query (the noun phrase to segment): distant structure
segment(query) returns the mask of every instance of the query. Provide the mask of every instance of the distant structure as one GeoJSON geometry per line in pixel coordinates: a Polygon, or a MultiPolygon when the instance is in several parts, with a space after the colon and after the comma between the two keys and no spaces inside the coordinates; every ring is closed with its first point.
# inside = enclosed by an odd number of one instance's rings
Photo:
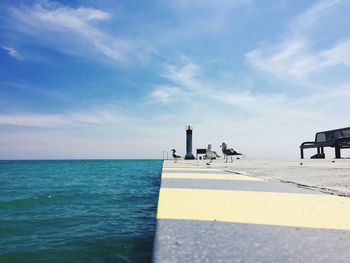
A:
{"type": "Polygon", "coordinates": [[[195,159],[195,158],[192,153],[192,136],[193,128],[190,126],[188,126],[186,130],[186,155],[184,159],[188,160],[192,160],[195,159]]]}
{"type": "Polygon", "coordinates": [[[200,148],[196,150],[196,159],[204,159],[204,158],[206,155],[206,148],[200,148]]]}

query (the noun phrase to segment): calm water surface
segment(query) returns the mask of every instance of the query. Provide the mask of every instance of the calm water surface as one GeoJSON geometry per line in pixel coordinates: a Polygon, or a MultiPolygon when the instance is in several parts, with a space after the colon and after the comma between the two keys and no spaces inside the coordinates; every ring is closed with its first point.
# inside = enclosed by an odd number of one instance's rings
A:
{"type": "Polygon", "coordinates": [[[155,228],[155,218],[162,162],[158,160],[72,160],[70,161],[0,161],[0,262],[150,262],[155,228]]]}

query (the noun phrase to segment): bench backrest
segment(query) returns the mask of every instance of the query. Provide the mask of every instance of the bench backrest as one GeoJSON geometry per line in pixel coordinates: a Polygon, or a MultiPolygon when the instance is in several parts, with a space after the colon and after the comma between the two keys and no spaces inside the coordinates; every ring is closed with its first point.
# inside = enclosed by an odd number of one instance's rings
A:
{"type": "Polygon", "coordinates": [[[206,149],[197,149],[196,153],[199,154],[206,154],[206,149]]]}
{"type": "Polygon", "coordinates": [[[350,127],[346,127],[348,128],[345,128],[333,130],[321,132],[316,133],[315,138],[315,142],[318,143],[331,143],[335,142],[338,138],[345,137],[350,137],[350,127]]]}

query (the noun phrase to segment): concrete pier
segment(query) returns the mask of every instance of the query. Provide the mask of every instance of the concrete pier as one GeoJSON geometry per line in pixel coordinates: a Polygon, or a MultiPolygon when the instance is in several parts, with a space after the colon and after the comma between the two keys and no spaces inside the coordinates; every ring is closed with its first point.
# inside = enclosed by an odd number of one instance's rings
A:
{"type": "Polygon", "coordinates": [[[313,174],[326,169],[330,177],[335,177],[350,168],[350,160],[334,164],[331,160],[311,162],[296,160],[238,160],[228,164],[218,159],[208,167],[204,161],[185,161],[164,161],[158,205],[156,236],[154,245],[153,262],[304,262],[348,262],[350,257],[350,198],[329,193],[328,188],[318,186],[309,181],[309,185],[298,183],[298,179],[285,183],[280,177],[287,177],[283,173],[313,174]],[[276,170],[281,173],[276,176],[276,170]]]}

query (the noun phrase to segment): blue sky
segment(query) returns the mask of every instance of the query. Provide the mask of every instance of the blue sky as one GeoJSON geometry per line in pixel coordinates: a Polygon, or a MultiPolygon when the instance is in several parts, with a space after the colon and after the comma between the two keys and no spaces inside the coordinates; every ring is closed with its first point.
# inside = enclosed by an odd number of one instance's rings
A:
{"type": "Polygon", "coordinates": [[[185,125],[194,125],[194,148],[203,148],[210,142],[217,151],[222,141],[251,157],[298,157],[301,141],[312,140],[316,131],[350,126],[348,120],[350,92],[350,19],[347,13],[350,7],[350,2],[338,0],[312,1],[277,0],[273,1],[242,0],[190,1],[183,0],[117,1],[50,1],[46,0],[24,1],[3,0],[0,4],[0,159],[85,158],[160,158],[163,150],[178,149],[179,154],[185,154],[185,125]]]}

